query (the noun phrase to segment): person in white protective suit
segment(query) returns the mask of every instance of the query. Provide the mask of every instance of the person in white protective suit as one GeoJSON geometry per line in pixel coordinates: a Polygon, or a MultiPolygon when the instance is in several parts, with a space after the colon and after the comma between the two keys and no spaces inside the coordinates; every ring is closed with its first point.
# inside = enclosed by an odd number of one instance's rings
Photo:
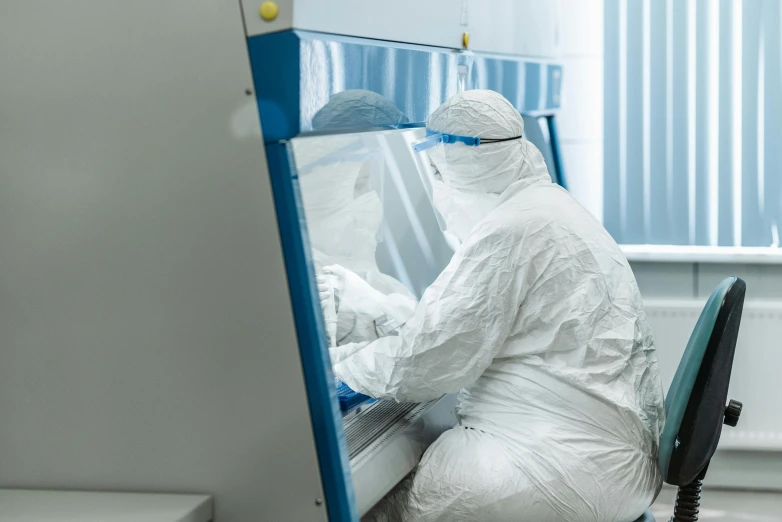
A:
{"type": "MultiPolygon", "coordinates": [[[[463,241],[447,267],[426,291],[411,318],[392,335],[370,342],[346,344],[330,350],[335,374],[354,390],[374,397],[404,402],[426,401],[459,391],[458,425],[443,434],[425,453],[416,470],[369,513],[365,520],[433,522],[476,521],[586,522],[593,521],[633,522],[653,502],[662,484],[656,463],[659,436],[664,420],[663,397],[654,344],[634,276],[623,254],[604,228],[563,189],[552,183],[540,152],[523,138],[523,121],[513,106],[496,92],[475,90],[454,96],[432,114],[427,125],[431,132],[482,138],[478,147],[459,142],[440,143],[427,152],[441,179],[435,181],[435,204],[450,230],[463,241]]],[[[341,285],[361,284],[342,274],[341,285]]]]}
{"type": "MultiPolygon", "coordinates": [[[[336,341],[340,343],[376,339],[395,324],[402,322],[412,315],[415,305],[414,297],[404,285],[392,277],[380,272],[375,257],[383,211],[379,194],[369,186],[370,171],[377,163],[364,145],[361,134],[347,135],[342,134],[294,140],[294,155],[299,171],[299,181],[314,263],[317,271],[328,265],[343,267],[351,284],[352,291],[337,289],[342,310],[337,322],[336,341]],[[381,303],[379,307],[362,307],[362,303],[381,303]]],[[[335,94],[313,118],[313,130],[375,127],[407,122],[406,116],[388,99],[374,92],[363,90],[348,90],[335,94]]]]}

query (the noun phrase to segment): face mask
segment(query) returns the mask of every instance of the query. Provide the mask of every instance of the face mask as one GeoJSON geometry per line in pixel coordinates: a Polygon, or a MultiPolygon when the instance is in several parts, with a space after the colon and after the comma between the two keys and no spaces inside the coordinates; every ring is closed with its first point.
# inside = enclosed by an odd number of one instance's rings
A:
{"type": "Polygon", "coordinates": [[[448,231],[461,240],[464,241],[476,224],[483,220],[489,213],[497,207],[501,196],[498,194],[484,193],[460,190],[447,185],[442,181],[435,179],[432,183],[433,193],[433,204],[444,220],[448,231]]]}
{"type": "Polygon", "coordinates": [[[475,146],[467,146],[461,143],[451,144],[440,144],[428,151],[430,161],[437,166],[450,186],[465,191],[489,193],[501,193],[512,183],[520,179],[523,156],[523,140],[512,141],[475,146]]]}

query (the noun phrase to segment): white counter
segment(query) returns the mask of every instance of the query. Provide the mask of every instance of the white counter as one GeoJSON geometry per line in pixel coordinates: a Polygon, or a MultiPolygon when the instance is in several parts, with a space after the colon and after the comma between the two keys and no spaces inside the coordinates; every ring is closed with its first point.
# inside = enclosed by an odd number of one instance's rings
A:
{"type": "Polygon", "coordinates": [[[145,494],[125,493],[22,490],[0,489],[0,522],[208,522],[212,521],[213,505],[211,497],[198,495],[145,494]]]}

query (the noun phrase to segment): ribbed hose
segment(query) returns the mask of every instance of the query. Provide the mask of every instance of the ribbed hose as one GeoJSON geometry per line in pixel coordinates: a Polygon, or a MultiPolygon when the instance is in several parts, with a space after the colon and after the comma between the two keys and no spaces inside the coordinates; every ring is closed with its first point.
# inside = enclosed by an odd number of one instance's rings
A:
{"type": "Polygon", "coordinates": [[[697,479],[691,483],[678,489],[677,499],[674,511],[674,515],[670,522],[696,522],[698,519],[702,485],[702,479],[697,479]]]}

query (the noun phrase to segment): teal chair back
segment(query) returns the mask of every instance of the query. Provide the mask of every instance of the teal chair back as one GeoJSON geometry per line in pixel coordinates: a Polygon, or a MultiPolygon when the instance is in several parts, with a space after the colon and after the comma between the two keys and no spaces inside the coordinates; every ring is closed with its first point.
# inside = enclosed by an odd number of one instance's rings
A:
{"type": "MultiPolygon", "coordinates": [[[[697,520],[702,480],[718,444],[723,423],[735,426],[741,411],[741,403],[732,400],[726,409],[727,394],[746,290],[744,281],[733,276],[721,282],[709,297],[691,335],[665,400],[666,419],[660,440],[658,466],[666,483],[679,486],[673,522],[697,520]]],[[[635,522],[651,522],[655,518],[648,512],[635,522]]]]}
{"type": "Polygon", "coordinates": [[[692,333],[665,400],[666,420],[661,436],[658,463],[663,477],[669,484],[682,485],[690,483],[702,469],[691,469],[700,465],[705,467],[716,449],[725,415],[725,405],[746,287],[741,279],[733,277],[721,282],[708,299],[692,333]]]}

